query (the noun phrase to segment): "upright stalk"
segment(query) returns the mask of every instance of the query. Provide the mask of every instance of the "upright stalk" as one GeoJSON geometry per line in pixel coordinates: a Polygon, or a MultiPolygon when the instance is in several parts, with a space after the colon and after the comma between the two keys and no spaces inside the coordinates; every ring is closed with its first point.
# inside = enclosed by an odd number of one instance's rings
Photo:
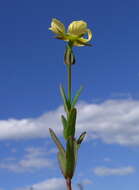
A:
{"type": "Polygon", "coordinates": [[[64,56],[64,63],[66,64],[67,70],[67,93],[65,93],[63,86],[60,86],[60,89],[61,95],[63,99],[66,116],[62,115],[61,117],[63,128],[63,135],[66,141],[66,147],[64,147],[55,133],[52,129],[49,129],[52,138],[58,149],[58,153],[57,156],[59,163],[61,171],[64,177],[66,182],[67,190],[72,190],[72,180],[75,171],[78,152],[78,150],[85,136],[86,132],[81,133],[81,134],[77,140],[75,137],[76,126],[77,110],[75,106],[75,105],[81,92],[82,88],[79,89],[75,95],[74,97],[72,94],[72,68],[71,68],[75,63],[75,58],[73,50],[74,45],[75,46],[86,46],[91,45],[87,43],[91,40],[92,36],[91,30],[87,28],[87,23],[83,21],[73,21],[69,26],[67,32],[66,31],[64,25],[57,19],[52,19],[51,26],[49,29],[55,33],[57,39],[60,39],[65,41],[69,43],[66,44],[66,50],[64,56]],[[84,37],[87,33],[88,37],[89,38],[84,38],[84,37]]]}
{"type": "Polygon", "coordinates": [[[71,68],[73,63],[73,59],[72,46],[72,42],[69,42],[67,48],[67,52],[68,52],[66,56],[66,59],[67,63],[66,61],[67,66],[68,78],[68,98],[70,104],[71,102],[71,93],[72,83],[71,85],[72,81],[71,83],[72,79],[72,73],[71,68]]]}
{"type": "Polygon", "coordinates": [[[68,78],[68,99],[70,103],[71,101],[71,79],[72,75],[71,70],[71,66],[72,66],[70,62],[69,64],[67,64],[68,78]]]}
{"type": "MultiPolygon", "coordinates": [[[[71,58],[72,54],[71,56],[72,49],[72,45],[70,42],[68,45],[69,50],[68,55],[68,62],[67,67],[68,81],[68,99],[70,106],[71,104],[71,97],[72,83],[72,68],[71,70],[72,64],[71,58]]],[[[71,178],[67,178],[66,180],[67,190],[72,190],[71,178]]],[[[68,117],[69,117],[68,113],[67,116],[68,117]]]]}

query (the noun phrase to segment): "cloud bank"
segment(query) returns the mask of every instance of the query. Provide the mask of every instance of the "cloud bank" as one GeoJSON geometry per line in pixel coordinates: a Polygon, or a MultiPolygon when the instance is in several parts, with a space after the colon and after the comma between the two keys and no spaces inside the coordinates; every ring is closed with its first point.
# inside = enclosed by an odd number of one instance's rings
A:
{"type": "MultiPolygon", "coordinates": [[[[91,104],[83,102],[79,103],[78,107],[77,131],[78,134],[83,131],[87,131],[89,139],[99,139],[106,143],[114,143],[122,145],[133,145],[135,146],[139,145],[139,101],[135,100],[130,100],[108,100],[98,104],[91,104]]],[[[49,133],[48,128],[53,128],[58,135],[60,135],[62,128],[60,118],[61,114],[64,113],[62,106],[59,106],[56,110],[50,111],[37,118],[30,118],[18,120],[16,119],[0,120],[0,140],[11,139],[21,139],[40,138],[49,137],[49,133]]]]}
{"type": "Polygon", "coordinates": [[[37,190],[48,190],[46,189],[51,190],[65,190],[66,187],[64,179],[60,178],[51,178],[53,179],[48,179],[39,183],[33,185],[29,187],[15,189],[18,190],[30,190],[31,188],[37,190]]]}
{"type": "MultiPolygon", "coordinates": [[[[52,178],[45,180],[41,182],[31,185],[31,186],[14,189],[17,190],[32,190],[30,189],[35,190],[65,190],[66,188],[65,180],[62,178],[52,178]]],[[[78,184],[73,184],[73,189],[75,190],[79,190],[78,186],[76,185],[78,184]]],[[[86,183],[83,184],[91,184],[91,181],[86,179],[85,178],[86,183]]]]}
{"type": "Polygon", "coordinates": [[[35,170],[38,170],[46,168],[53,168],[54,163],[53,163],[52,159],[48,158],[48,157],[47,153],[45,149],[39,148],[30,147],[26,149],[25,150],[25,155],[19,160],[13,158],[2,160],[0,162],[0,168],[2,169],[6,169],[13,172],[20,172],[18,173],[25,172],[31,172],[35,170]]]}
{"type": "Polygon", "coordinates": [[[128,166],[127,167],[115,168],[100,167],[96,167],[93,171],[96,175],[100,176],[104,176],[117,175],[123,176],[124,175],[128,175],[134,173],[135,171],[134,167],[128,166]]]}

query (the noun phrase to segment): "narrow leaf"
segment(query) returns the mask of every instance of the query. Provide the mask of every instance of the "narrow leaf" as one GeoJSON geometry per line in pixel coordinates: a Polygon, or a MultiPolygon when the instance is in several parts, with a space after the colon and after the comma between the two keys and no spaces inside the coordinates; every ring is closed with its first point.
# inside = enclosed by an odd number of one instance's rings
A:
{"type": "Polygon", "coordinates": [[[60,86],[60,91],[64,104],[65,111],[68,112],[70,106],[68,101],[63,87],[62,86],[61,84],[60,86]]]}
{"type": "Polygon", "coordinates": [[[62,114],[61,118],[63,126],[63,128],[66,128],[67,126],[67,120],[66,119],[62,114]]]}
{"type": "Polygon", "coordinates": [[[83,89],[82,85],[77,92],[72,102],[71,107],[73,108],[77,102],[80,95],[83,89]]]}
{"type": "Polygon", "coordinates": [[[53,140],[59,150],[60,153],[64,155],[65,155],[65,151],[63,146],[62,145],[60,141],[52,129],[49,128],[50,133],[53,140]]]}
{"type": "Polygon", "coordinates": [[[60,168],[62,173],[65,178],[66,176],[66,159],[65,155],[61,154],[62,153],[58,152],[57,156],[60,168]]]}
{"type": "Polygon", "coordinates": [[[66,140],[67,138],[67,131],[68,123],[65,117],[62,115],[61,118],[63,126],[63,135],[66,140]]]}

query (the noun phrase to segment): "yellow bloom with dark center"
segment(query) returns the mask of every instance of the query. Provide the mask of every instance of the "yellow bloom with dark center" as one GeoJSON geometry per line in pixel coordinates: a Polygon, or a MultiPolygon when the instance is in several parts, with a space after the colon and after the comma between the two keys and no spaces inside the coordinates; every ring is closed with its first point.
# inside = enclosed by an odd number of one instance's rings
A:
{"type": "Polygon", "coordinates": [[[92,34],[91,30],[87,28],[87,24],[86,22],[81,20],[79,21],[73,21],[68,27],[67,32],[64,25],[64,24],[59,21],[59,20],[54,18],[53,20],[52,18],[51,27],[48,29],[50,30],[57,34],[56,38],[69,42],[71,42],[72,46],[80,46],[91,45],[87,43],[92,39],[92,34]],[[86,35],[87,35],[87,38],[83,37],[86,35]]]}

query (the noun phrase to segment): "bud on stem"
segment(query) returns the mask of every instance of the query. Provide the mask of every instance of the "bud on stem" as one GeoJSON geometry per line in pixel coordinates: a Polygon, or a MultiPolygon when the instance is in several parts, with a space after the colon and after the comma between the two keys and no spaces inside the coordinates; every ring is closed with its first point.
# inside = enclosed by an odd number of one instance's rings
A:
{"type": "Polygon", "coordinates": [[[66,50],[64,56],[64,63],[68,65],[68,64],[73,65],[71,64],[75,64],[75,58],[74,54],[72,50],[72,43],[68,43],[67,47],[66,45],[66,50]]]}
{"type": "Polygon", "coordinates": [[[75,65],[75,57],[72,50],[72,43],[69,42],[67,46],[66,45],[66,49],[64,57],[64,61],[67,66],[68,78],[68,100],[71,106],[71,79],[72,81],[71,76],[72,78],[71,73],[71,67],[74,63],[75,65]]]}

